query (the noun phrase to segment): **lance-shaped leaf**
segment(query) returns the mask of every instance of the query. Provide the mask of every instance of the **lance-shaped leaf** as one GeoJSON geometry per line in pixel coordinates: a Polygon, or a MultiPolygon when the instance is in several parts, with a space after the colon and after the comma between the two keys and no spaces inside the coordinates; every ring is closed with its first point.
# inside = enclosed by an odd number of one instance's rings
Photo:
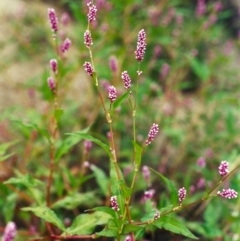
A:
{"type": "Polygon", "coordinates": [[[47,222],[51,223],[56,226],[61,230],[64,231],[65,229],[65,228],[62,222],[57,216],[54,211],[49,208],[45,206],[40,206],[38,207],[30,207],[22,208],[23,211],[30,211],[34,213],[34,214],[47,222]]]}
{"type": "Polygon", "coordinates": [[[115,100],[112,106],[113,110],[117,109],[123,102],[126,98],[128,98],[130,90],[128,90],[128,91],[118,98],[117,98],[116,102],[115,100]]]}
{"type": "Polygon", "coordinates": [[[95,143],[104,149],[105,151],[108,155],[110,157],[112,156],[109,146],[102,142],[101,140],[97,139],[90,135],[82,132],[77,132],[75,133],[67,133],[67,135],[78,136],[79,136],[86,140],[89,140],[95,143]]]}
{"type": "Polygon", "coordinates": [[[167,216],[162,216],[164,217],[159,217],[161,218],[153,222],[154,223],[152,224],[161,229],[164,228],[164,229],[169,231],[173,233],[180,234],[186,237],[193,239],[198,239],[196,236],[191,233],[189,229],[185,226],[183,222],[178,220],[175,218],[167,216]]]}
{"type": "Polygon", "coordinates": [[[178,194],[177,190],[171,181],[164,176],[160,173],[151,168],[148,168],[155,173],[164,181],[167,186],[167,187],[170,192],[170,199],[172,203],[172,204],[177,205],[178,201],[178,194]]]}
{"type": "Polygon", "coordinates": [[[110,219],[107,225],[102,231],[97,233],[97,235],[101,236],[110,237],[117,237],[118,235],[118,226],[115,221],[116,220],[110,219]]]}
{"type": "Polygon", "coordinates": [[[134,142],[133,141],[135,155],[135,159],[137,166],[138,170],[139,168],[139,167],[141,164],[142,148],[138,143],[134,142]]]}

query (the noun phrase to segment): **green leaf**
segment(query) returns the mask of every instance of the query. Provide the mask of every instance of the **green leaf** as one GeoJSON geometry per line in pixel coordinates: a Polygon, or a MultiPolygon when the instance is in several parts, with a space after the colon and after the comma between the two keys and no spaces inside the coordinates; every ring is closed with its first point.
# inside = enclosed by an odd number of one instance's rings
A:
{"type": "Polygon", "coordinates": [[[104,143],[98,139],[95,138],[88,134],[82,132],[78,132],[76,133],[67,133],[67,135],[78,136],[79,136],[86,140],[89,140],[97,144],[105,150],[105,151],[108,155],[110,157],[112,156],[109,146],[104,143]]]}
{"type": "Polygon", "coordinates": [[[15,154],[16,153],[12,153],[2,156],[0,156],[0,162],[7,160],[7,159],[15,154]]]}
{"type": "Polygon", "coordinates": [[[54,211],[49,208],[45,206],[40,206],[38,207],[30,207],[22,208],[23,211],[30,211],[34,213],[34,214],[47,222],[51,223],[58,227],[60,230],[64,231],[65,229],[65,228],[62,222],[57,216],[54,211]]]}
{"type": "Polygon", "coordinates": [[[145,227],[145,225],[139,226],[141,225],[126,224],[125,226],[124,224],[123,233],[124,234],[128,234],[132,232],[134,232],[134,233],[139,231],[145,227]]]}
{"type": "Polygon", "coordinates": [[[210,74],[210,70],[208,66],[206,64],[195,58],[191,58],[190,60],[190,64],[194,72],[201,80],[206,81],[208,78],[209,80],[210,74]]]}
{"type": "Polygon", "coordinates": [[[107,195],[109,183],[108,177],[106,175],[101,169],[94,165],[90,165],[92,166],[90,167],[94,174],[96,178],[96,180],[102,192],[103,192],[106,197],[107,195]]]}
{"type": "Polygon", "coordinates": [[[81,204],[89,204],[90,201],[88,200],[96,200],[95,193],[93,192],[85,192],[84,194],[78,193],[73,193],[67,196],[62,199],[59,200],[52,205],[52,208],[64,208],[70,210],[72,210],[79,206],[81,204]]]}
{"type": "Polygon", "coordinates": [[[70,151],[70,149],[80,141],[82,140],[82,137],[80,136],[76,136],[72,135],[74,136],[69,136],[62,142],[58,148],[57,147],[55,158],[55,160],[57,163],[62,156],[70,151]]]}
{"type": "Polygon", "coordinates": [[[145,233],[145,228],[142,228],[138,230],[135,234],[135,239],[138,240],[142,238],[145,233]]]}
{"type": "Polygon", "coordinates": [[[74,219],[73,223],[66,231],[67,234],[76,235],[84,235],[91,234],[94,230],[97,225],[102,225],[107,223],[111,217],[109,214],[102,212],[98,211],[100,212],[95,212],[91,214],[82,214],[78,216],[74,219]]]}
{"type": "Polygon", "coordinates": [[[142,148],[138,143],[134,142],[133,142],[135,154],[135,158],[137,166],[137,168],[139,168],[141,164],[142,148]]]}
{"type": "Polygon", "coordinates": [[[109,207],[104,206],[100,207],[96,207],[90,210],[97,211],[99,211],[104,212],[108,214],[112,217],[115,218],[116,214],[116,210],[115,212],[112,208],[109,207]]]}
{"type": "Polygon", "coordinates": [[[114,101],[112,106],[113,110],[117,109],[123,102],[126,98],[128,98],[130,90],[128,90],[128,91],[118,98],[116,99],[118,100],[114,101]]]}
{"type": "Polygon", "coordinates": [[[177,205],[178,201],[178,194],[177,190],[171,181],[164,176],[158,172],[151,168],[148,168],[157,174],[165,183],[170,192],[170,198],[171,202],[175,205],[177,205]]]}
{"type": "Polygon", "coordinates": [[[41,180],[35,179],[33,177],[28,174],[22,175],[23,174],[19,174],[18,173],[19,177],[13,177],[4,182],[6,184],[20,184],[24,185],[24,186],[29,188],[32,187],[38,187],[39,185],[43,185],[43,182],[39,181],[41,180]]]}
{"type": "Polygon", "coordinates": [[[167,216],[162,216],[164,217],[159,217],[161,218],[153,222],[153,226],[154,225],[160,229],[164,228],[164,229],[169,231],[173,233],[180,234],[186,237],[193,239],[199,239],[191,233],[189,229],[185,226],[183,222],[171,217],[167,216]]]}
{"type": "Polygon", "coordinates": [[[147,213],[141,218],[141,222],[146,222],[153,219],[156,212],[156,210],[151,210],[151,211],[147,213]]]}
{"type": "Polygon", "coordinates": [[[107,225],[101,232],[97,232],[96,234],[100,236],[111,237],[117,237],[118,235],[118,228],[115,221],[112,219],[110,219],[107,225]]]}
{"type": "Polygon", "coordinates": [[[0,145],[0,158],[5,154],[9,147],[13,146],[14,145],[20,141],[17,140],[15,141],[9,142],[1,144],[0,145]]]}

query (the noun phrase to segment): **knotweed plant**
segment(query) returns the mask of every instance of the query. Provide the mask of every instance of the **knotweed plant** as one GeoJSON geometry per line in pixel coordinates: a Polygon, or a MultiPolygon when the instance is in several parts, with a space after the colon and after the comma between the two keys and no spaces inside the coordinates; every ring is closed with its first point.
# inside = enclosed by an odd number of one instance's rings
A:
{"type": "MultiPolygon", "coordinates": [[[[92,32],[97,30],[91,26],[97,19],[97,8],[92,0],[87,5],[88,12],[86,16],[86,30],[82,34],[84,43],[89,55],[81,66],[91,80],[101,104],[108,130],[107,138],[109,143],[89,134],[90,126],[81,131],[67,134],[70,139],[58,150],[57,146],[59,137],[59,124],[63,111],[60,106],[59,95],[62,62],[73,42],[68,38],[59,43],[61,39],[58,35],[59,30],[57,14],[54,9],[48,9],[48,14],[50,26],[53,33],[53,40],[56,52],[49,61],[48,65],[50,74],[46,81],[53,98],[52,104],[53,110],[49,133],[49,158],[48,173],[45,182],[46,188],[43,201],[36,198],[36,202],[33,206],[23,208],[22,211],[30,211],[44,221],[45,227],[39,227],[34,237],[28,240],[80,240],[97,239],[103,237],[118,240],[142,240],[147,229],[165,229],[173,233],[180,234],[191,239],[198,239],[175,214],[179,211],[213,198],[233,199],[238,197],[238,192],[230,187],[218,190],[220,186],[239,166],[230,169],[228,161],[222,161],[218,169],[219,177],[219,182],[207,189],[204,195],[193,201],[189,201],[190,192],[181,182],[177,185],[182,188],[176,188],[174,183],[157,171],[146,165],[142,165],[142,157],[161,132],[161,127],[157,120],[150,120],[152,124],[148,128],[148,133],[142,140],[138,141],[138,132],[141,132],[141,126],[137,126],[138,114],[138,100],[140,79],[144,73],[142,66],[147,48],[147,30],[141,28],[136,36],[136,47],[132,54],[135,61],[135,75],[128,75],[128,69],[124,69],[121,73],[117,72],[119,68],[116,56],[112,56],[109,61],[110,69],[121,81],[124,92],[119,91],[119,86],[109,85],[102,91],[98,71],[95,67],[93,49],[94,41],[92,32]],[[73,145],[84,139],[83,159],[81,175],[85,175],[88,170],[96,173],[106,200],[103,205],[91,208],[80,214],[76,213],[74,219],[69,221],[68,217],[59,216],[54,209],[59,203],[52,194],[58,161],[59,152],[64,152],[67,145],[73,145]],[[117,110],[125,104],[130,110],[132,121],[132,130],[129,135],[132,145],[132,154],[130,177],[126,179],[122,169],[119,151],[116,146],[114,123],[117,110]],[[100,168],[89,162],[88,157],[93,147],[93,143],[97,144],[105,151],[109,161],[109,175],[106,183],[105,174],[100,168]],[[171,205],[159,207],[153,200],[158,193],[151,184],[151,175],[155,175],[166,185],[170,192],[169,197],[171,205]],[[139,176],[144,178],[148,188],[142,194],[142,199],[138,202],[149,206],[145,214],[140,209],[137,216],[132,201],[139,176]]],[[[6,225],[2,241],[13,240],[16,235],[16,224],[11,222],[6,225]]],[[[205,13],[204,1],[198,1],[198,9],[197,14],[200,18],[205,13]]],[[[165,64],[162,70],[162,80],[167,77],[169,70],[169,65],[165,64]]],[[[36,186],[40,180],[32,180],[29,176],[21,177],[26,182],[33,182],[36,186]]],[[[198,159],[198,165],[202,168],[206,167],[205,159],[198,159]]],[[[64,200],[66,205],[74,201],[69,195],[64,200]]],[[[17,180],[13,178],[4,183],[13,185],[17,180]]],[[[34,194],[34,184],[31,190],[34,194]]],[[[213,170],[217,176],[217,171],[213,170]]]]}

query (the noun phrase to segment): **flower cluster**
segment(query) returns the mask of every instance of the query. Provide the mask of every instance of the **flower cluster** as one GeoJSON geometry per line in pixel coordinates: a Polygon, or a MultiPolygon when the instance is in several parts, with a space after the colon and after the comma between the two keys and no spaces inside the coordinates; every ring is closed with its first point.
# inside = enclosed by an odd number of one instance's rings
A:
{"type": "Polygon", "coordinates": [[[132,239],[130,235],[127,235],[124,241],[132,241],[132,239]]]}
{"type": "Polygon", "coordinates": [[[148,134],[148,138],[145,142],[146,145],[152,144],[151,143],[155,138],[159,130],[158,126],[159,125],[154,123],[151,128],[148,134]]]}
{"type": "Polygon", "coordinates": [[[58,70],[58,64],[56,59],[51,59],[50,62],[50,66],[51,70],[55,73],[53,74],[57,74],[58,70]]]}
{"type": "Polygon", "coordinates": [[[185,199],[187,191],[186,190],[184,187],[180,188],[178,191],[178,195],[179,203],[181,204],[184,199],[185,199]]]}
{"type": "Polygon", "coordinates": [[[68,51],[71,45],[71,40],[68,38],[66,38],[61,46],[61,50],[63,54],[65,52],[68,51]]]}
{"type": "Polygon", "coordinates": [[[111,102],[115,101],[117,97],[117,92],[115,87],[114,86],[110,86],[108,89],[108,98],[109,98],[111,102]]]}
{"type": "Polygon", "coordinates": [[[144,29],[143,29],[139,32],[138,37],[137,48],[135,52],[136,57],[137,61],[141,62],[143,60],[146,48],[146,34],[144,29]]]}
{"type": "Polygon", "coordinates": [[[198,0],[196,9],[196,13],[197,17],[200,17],[205,14],[206,9],[206,5],[205,0],[198,0]]]}
{"type": "Polygon", "coordinates": [[[92,22],[92,21],[96,20],[96,16],[97,10],[96,6],[91,3],[88,3],[88,5],[89,11],[87,17],[88,15],[88,22],[92,22]]]}
{"type": "Polygon", "coordinates": [[[236,198],[237,198],[238,193],[234,190],[229,188],[230,189],[223,189],[222,191],[218,191],[217,194],[217,195],[222,197],[225,198],[229,199],[236,198]]]}
{"type": "Polygon", "coordinates": [[[219,167],[218,168],[219,173],[222,177],[228,174],[229,173],[228,166],[229,165],[227,161],[222,161],[219,167]]]}
{"type": "Polygon", "coordinates": [[[154,195],[156,191],[154,189],[150,189],[150,190],[144,192],[144,197],[145,201],[147,199],[152,199],[152,198],[154,195]]]}
{"type": "Polygon", "coordinates": [[[16,235],[16,226],[14,222],[9,222],[6,227],[5,226],[4,233],[2,239],[2,241],[13,241],[16,235]]]}
{"type": "Polygon", "coordinates": [[[85,70],[89,76],[90,75],[92,78],[93,74],[93,70],[92,66],[90,62],[85,62],[83,66],[84,66],[85,70]]]}
{"type": "Polygon", "coordinates": [[[142,174],[145,180],[145,181],[149,181],[150,177],[150,171],[148,167],[149,166],[144,165],[142,168],[142,174]]]}
{"type": "Polygon", "coordinates": [[[129,89],[131,86],[131,81],[130,77],[127,72],[128,71],[124,71],[123,73],[122,71],[121,77],[124,83],[124,87],[125,89],[129,89]]]}
{"type": "Polygon", "coordinates": [[[158,211],[156,211],[154,215],[154,220],[156,220],[160,218],[160,212],[158,211]]]}
{"type": "Polygon", "coordinates": [[[120,210],[119,207],[117,200],[117,197],[116,196],[112,196],[110,199],[110,202],[113,210],[118,211],[120,210]]]}
{"type": "Polygon", "coordinates": [[[116,73],[118,68],[118,62],[116,57],[114,56],[110,56],[109,61],[109,65],[112,72],[116,73]]]}
{"type": "Polygon", "coordinates": [[[93,43],[91,35],[91,32],[88,30],[86,30],[84,34],[84,44],[87,45],[85,46],[89,48],[93,43]]]}
{"type": "Polygon", "coordinates": [[[204,168],[206,165],[206,161],[204,157],[199,157],[197,161],[197,165],[202,168],[204,168]]]}
{"type": "Polygon", "coordinates": [[[48,10],[48,16],[49,20],[52,30],[52,31],[56,33],[58,30],[58,20],[54,9],[50,8],[48,10]]]}
{"type": "Polygon", "coordinates": [[[53,93],[56,87],[56,84],[54,79],[51,77],[49,77],[47,81],[48,83],[49,88],[53,93]]]}

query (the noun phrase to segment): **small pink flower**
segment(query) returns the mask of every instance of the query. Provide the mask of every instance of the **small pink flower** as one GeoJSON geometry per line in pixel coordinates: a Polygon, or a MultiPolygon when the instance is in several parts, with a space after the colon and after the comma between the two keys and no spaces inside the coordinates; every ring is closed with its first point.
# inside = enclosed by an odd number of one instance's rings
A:
{"type": "Polygon", "coordinates": [[[222,177],[227,175],[229,172],[228,167],[229,163],[226,161],[222,161],[219,167],[218,168],[219,173],[222,177]]]}
{"type": "Polygon", "coordinates": [[[144,192],[144,200],[151,199],[152,199],[156,191],[154,189],[150,189],[150,190],[144,192]]]}
{"type": "Polygon", "coordinates": [[[145,142],[146,145],[152,144],[151,143],[155,138],[159,130],[158,125],[158,124],[153,123],[152,127],[151,127],[149,132],[148,134],[148,138],[145,142]]]}
{"type": "Polygon", "coordinates": [[[116,100],[117,96],[116,88],[114,86],[110,86],[108,89],[108,97],[110,100],[112,102],[116,100]]]}
{"type": "Polygon", "coordinates": [[[92,78],[93,74],[93,69],[90,62],[85,62],[83,66],[84,66],[85,70],[89,76],[90,75],[92,78]]]}
{"type": "Polygon", "coordinates": [[[160,211],[156,211],[154,215],[154,220],[156,220],[160,218],[160,211]]]}
{"type": "Polygon", "coordinates": [[[56,59],[51,59],[50,62],[50,66],[51,70],[55,73],[53,74],[57,74],[58,70],[58,64],[56,59]]]}
{"type": "Polygon", "coordinates": [[[145,181],[149,181],[150,177],[150,171],[148,167],[149,166],[144,165],[142,168],[142,174],[145,180],[145,181]]]}
{"type": "Polygon", "coordinates": [[[161,80],[164,80],[167,76],[170,70],[170,65],[166,63],[165,62],[162,66],[161,71],[161,75],[160,73],[161,80]]]}
{"type": "Polygon", "coordinates": [[[63,26],[67,26],[69,22],[70,18],[68,13],[66,12],[64,12],[61,16],[61,22],[63,26]]]}
{"type": "Polygon", "coordinates": [[[17,230],[16,226],[14,222],[8,222],[7,226],[5,227],[4,232],[2,239],[2,241],[13,241],[16,235],[17,230]]]}
{"type": "Polygon", "coordinates": [[[237,198],[238,193],[234,190],[229,188],[230,189],[223,189],[222,192],[219,191],[218,190],[217,195],[222,197],[223,198],[231,199],[233,198],[237,198]]]}
{"type": "Polygon", "coordinates": [[[66,38],[61,46],[61,50],[63,54],[65,52],[68,51],[71,45],[71,40],[68,38],[66,38]]]}
{"type": "Polygon", "coordinates": [[[124,83],[124,87],[125,89],[129,89],[131,86],[131,80],[127,72],[128,71],[124,71],[123,73],[122,71],[121,77],[124,83]]]}
{"type": "Polygon", "coordinates": [[[114,56],[110,56],[109,61],[109,65],[112,72],[116,73],[118,69],[118,62],[116,57],[114,56]]]}
{"type": "Polygon", "coordinates": [[[185,198],[186,196],[187,191],[186,190],[184,187],[180,188],[178,191],[178,195],[179,203],[181,204],[185,198]]]}
{"type": "Polygon", "coordinates": [[[88,15],[88,22],[92,22],[92,21],[96,20],[96,16],[97,10],[96,6],[91,3],[86,4],[88,5],[89,11],[87,17],[88,15]]]}
{"type": "Polygon", "coordinates": [[[135,52],[136,58],[138,62],[141,62],[143,60],[146,48],[146,34],[144,29],[140,30],[142,31],[139,31],[138,37],[137,48],[135,52]]]}
{"type": "Polygon", "coordinates": [[[93,43],[91,35],[91,32],[88,30],[86,30],[84,34],[84,44],[87,45],[85,46],[89,48],[93,43]]]}
{"type": "Polygon", "coordinates": [[[51,77],[49,77],[47,81],[48,83],[48,85],[49,87],[52,92],[55,90],[56,86],[55,80],[51,77]]]}
{"type": "Polygon", "coordinates": [[[86,152],[89,152],[92,147],[92,141],[88,140],[87,139],[84,143],[84,147],[86,152]]]}
{"type": "Polygon", "coordinates": [[[197,161],[197,165],[202,168],[204,168],[206,165],[206,161],[204,157],[199,157],[197,161]]]}
{"type": "Polygon", "coordinates": [[[110,199],[110,202],[113,210],[118,211],[120,210],[119,207],[117,200],[117,197],[116,196],[112,196],[110,199]]]}
{"type": "Polygon", "coordinates": [[[130,235],[127,235],[124,241],[132,241],[132,239],[130,235]]]}
{"type": "Polygon", "coordinates": [[[49,8],[48,11],[48,16],[49,20],[52,30],[52,31],[56,33],[58,30],[58,20],[54,9],[53,8],[49,8]]]}
{"type": "Polygon", "coordinates": [[[205,14],[206,10],[206,5],[205,0],[198,0],[196,10],[196,16],[199,17],[203,16],[205,14]]]}

